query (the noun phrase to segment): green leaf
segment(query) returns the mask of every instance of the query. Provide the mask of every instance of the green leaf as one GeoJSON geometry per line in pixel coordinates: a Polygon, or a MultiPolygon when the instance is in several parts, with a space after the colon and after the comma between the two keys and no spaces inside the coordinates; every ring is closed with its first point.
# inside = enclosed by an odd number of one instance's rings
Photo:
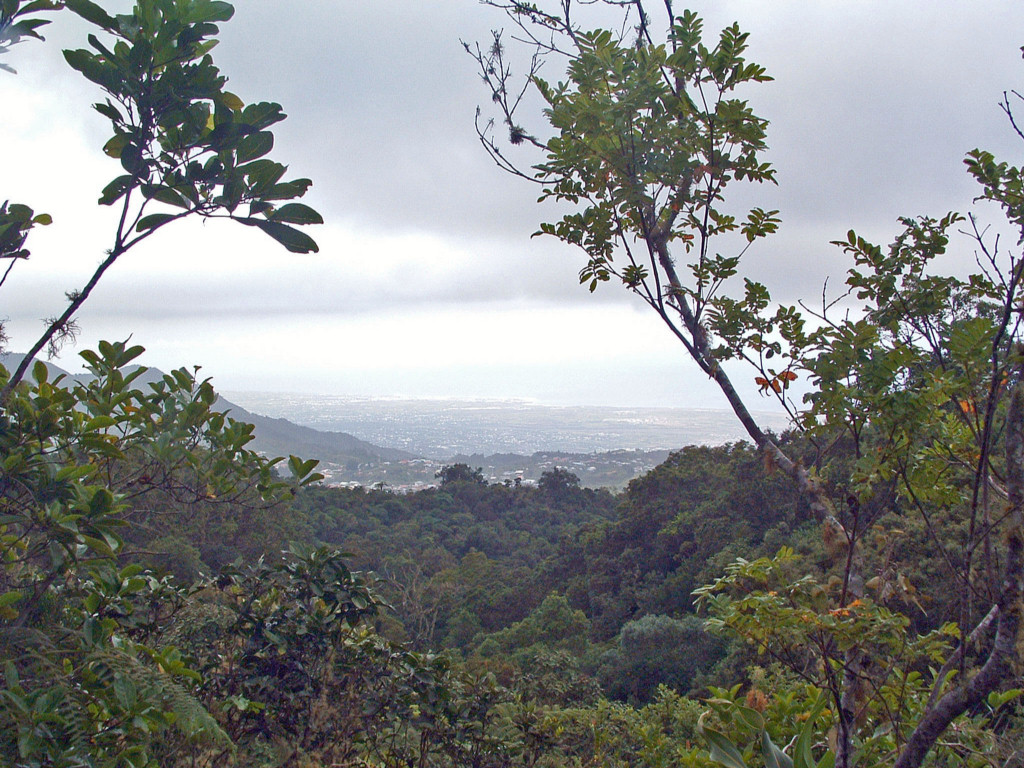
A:
{"type": "Polygon", "coordinates": [[[218,102],[225,107],[233,111],[238,111],[244,109],[245,103],[235,94],[224,90],[218,97],[218,102]]]}
{"type": "Polygon", "coordinates": [[[83,535],[82,540],[90,549],[106,557],[115,557],[115,553],[107,543],[101,539],[83,535]]]}
{"type": "Polygon", "coordinates": [[[108,428],[115,425],[117,422],[113,417],[105,415],[100,415],[91,419],[85,424],[84,429],[86,431],[95,431],[108,428]]]}
{"type": "Polygon", "coordinates": [[[239,142],[236,152],[237,163],[241,164],[249,162],[264,156],[272,150],[274,145],[274,137],[272,133],[268,131],[262,131],[248,135],[239,142]]]}
{"type": "Polygon", "coordinates": [[[118,22],[99,6],[89,0],[66,0],[65,6],[86,20],[109,31],[115,30],[118,22]]]}
{"type": "Polygon", "coordinates": [[[135,177],[131,175],[121,175],[108,184],[102,191],[98,202],[102,205],[111,205],[124,195],[133,185],[135,177]]]}
{"type": "Polygon", "coordinates": [[[114,680],[113,685],[113,689],[118,701],[124,709],[131,710],[135,708],[137,701],[137,687],[130,679],[122,675],[117,675],[114,680]]]}
{"type": "Polygon", "coordinates": [[[143,217],[137,224],[136,229],[139,233],[154,229],[178,217],[179,215],[164,213],[155,213],[143,217]]]}
{"type": "Polygon", "coordinates": [[[123,118],[118,109],[108,102],[93,104],[93,108],[102,115],[106,117],[115,123],[121,123],[123,118]]]}
{"type": "Polygon", "coordinates": [[[288,461],[289,468],[293,475],[298,479],[305,478],[309,473],[313,471],[320,462],[316,459],[311,459],[304,461],[300,458],[294,455],[290,455],[288,461]]]}
{"type": "Polygon", "coordinates": [[[127,143],[121,150],[119,158],[123,169],[135,177],[142,176],[145,168],[145,162],[141,148],[133,143],[127,143]]]}
{"type": "Polygon", "coordinates": [[[0,594],[0,608],[4,608],[8,606],[12,605],[21,599],[23,595],[21,591],[15,590],[0,594]]]}
{"type": "Polygon", "coordinates": [[[184,209],[189,209],[189,202],[176,190],[170,187],[165,186],[143,185],[141,189],[143,193],[147,198],[173,206],[184,209]]]}
{"type": "Polygon", "coordinates": [[[117,573],[121,579],[124,580],[137,576],[146,570],[140,565],[132,563],[126,566],[117,573]]]}
{"type": "Polygon", "coordinates": [[[136,344],[130,347],[124,348],[119,357],[119,365],[122,366],[126,365],[141,355],[145,352],[145,348],[141,345],[136,344]]]}
{"type": "Polygon", "coordinates": [[[794,768],[816,768],[816,762],[813,757],[812,746],[815,740],[814,736],[817,720],[827,701],[827,692],[822,690],[801,730],[796,743],[793,756],[794,768]]]}
{"type": "Polygon", "coordinates": [[[268,221],[257,219],[242,219],[244,223],[256,226],[285,246],[288,251],[295,253],[315,253],[319,251],[319,247],[311,237],[289,226],[272,221],[268,221]]]}
{"type": "Polygon", "coordinates": [[[40,11],[58,10],[60,5],[54,0],[33,0],[21,8],[21,13],[24,14],[40,11]]]}
{"type": "Polygon", "coordinates": [[[276,185],[286,170],[285,166],[268,159],[260,159],[239,167],[238,170],[245,174],[253,191],[257,196],[261,192],[269,189],[276,185]]]}
{"type": "Polygon", "coordinates": [[[261,130],[284,119],[285,116],[282,111],[281,105],[276,103],[260,102],[245,107],[239,119],[242,123],[252,126],[257,129],[261,130]]]}
{"type": "Polygon", "coordinates": [[[749,730],[755,733],[764,729],[764,718],[757,710],[747,707],[736,705],[732,711],[736,715],[738,720],[744,724],[749,730]]]}
{"type": "Polygon", "coordinates": [[[287,183],[275,184],[266,191],[260,194],[260,198],[264,201],[290,199],[303,196],[312,183],[310,179],[298,179],[287,183]]]}
{"type": "Polygon", "coordinates": [[[319,213],[309,206],[301,203],[287,203],[276,210],[268,216],[272,221],[303,225],[314,224],[323,224],[323,218],[319,213]]]}
{"type": "Polygon", "coordinates": [[[704,727],[700,730],[710,746],[709,758],[714,761],[731,768],[748,768],[739,750],[724,734],[713,729],[704,727]]]}
{"type": "Polygon", "coordinates": [[[1012,700],[1019,697],[1024,694],[1024,690],[1018,688],[1014,688],[1003,692],[997,691],[992,691],[987,698],[987,703],[991,709],[995,710],[1012,700]]]}
{"type": "Polygon", "coordinates": [[[193,3],[184,19],[185,23],[194,24],[209,22],[224,22],[230,20],[234,13],[234,8],[229,2],[212,1],[214,2],[197,3],[193,3]]]}
{"type": "Polygon", "coordinates": [[[123,83],[118,70],[114,67],[103,62],[101,57],[86,50],[64,50],[64,56],[69,65],[91,81],[113,93],[118,92],[123,83]]]}
{"type": "Polygon", "coordinates": [[[299,485],[303,487],[317,483],[325,479],[325,475],[321,473],[312,473],[303,479],[299,485]]]}
{"type": "Polygon", "coordinates": [[[781,749],[772,742],[766,730],[761,730],[761,748],[766,768],[793,768],[793,760],[781,749]]]}
{"type": "Polygon", "coordinates": [[[114,502],[113,494],[107,488],[101,488],[95,492],[89,504],[90,510],[90,515],[94,517],[109,514],[112,510],[114,502]]]}
{"type": "Polygon", "coordinates": [[[103,152],[114,159],[119,159],[125,147],[128,145],[129,137],[125,134],[117,133],[103,146],[103,152]]]}
{"type": "Polygon", "coordinates": [[[78,480],[86,476],[93,471],[93,467],[89,465],[77,466],[79,465],[70,465],[62,468],[57,472],[56,477],[57,481],[78,480]]]}
{"type": "Polygon", "coordinates": [[[48,368],[42,361],[38,360],[33,364],[33,376],[36,381],[41,384],[47,382],[48,378],[48,368]]]}

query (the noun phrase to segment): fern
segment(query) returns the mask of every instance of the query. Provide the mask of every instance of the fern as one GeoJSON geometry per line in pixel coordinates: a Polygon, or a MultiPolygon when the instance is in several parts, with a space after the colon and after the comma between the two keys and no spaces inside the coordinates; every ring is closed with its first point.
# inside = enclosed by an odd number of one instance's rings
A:
{"type": "Polygon", "coordinates": [[[86,660],[99,676],[120,676],[133,684],[140,699],[160,702],[167,712],[173,713],[172,726],[189,740],[235,751],[230,738],[204,706],[182,685],[173,679],[170,675],[143,663],[134,655],[118,648],[108,647],[93,652],[86,660]]]}

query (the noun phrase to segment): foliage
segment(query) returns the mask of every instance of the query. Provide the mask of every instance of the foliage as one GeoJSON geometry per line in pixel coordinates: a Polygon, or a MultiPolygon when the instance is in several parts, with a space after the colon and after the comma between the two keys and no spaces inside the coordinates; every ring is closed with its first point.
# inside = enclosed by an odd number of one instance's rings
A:
{"type": "Polygon", "coordinates": [[[618,498],[577,488],[569,479],[554,496],[549,488],[465,483],[403,495],[374,491],[306,487],[296,500],[316,536],[353,553],[353,562],[387,576],[381,590],[396,612],[381,628],[389,638],[411,640],[419,650],[442,647],[460,650],[474,668],[492,671],[504,686],[550,705],[575,705],[596,700],[597,694],[646,703],[662,681],[683,692],[694,686],[730,684],[743,676],[743,648],[734,648],[724,660],[722,642],[699,631],[688,592],[716,574],[740,552],[770,552],[783,541],[804,540],[803,550],[820,558],[821,547],[801,528],[807,513],[785,480],[768,475],[760,456],[747,444],[710,448],[692,447],[672,455],[668,461],[634,483],[618,498]],[[646,649],[617,647],[625,625],[660,621],[681,628],[687,653],[678,654],[672,641],[646,649]]]}
{"type": "Polygon", "coordinates": [[[91,50],[65,51],[68,63],[108,95],[95,109],[110,120],[114,135],[104,146],[104,153],[120,161],[125,174],[114,179],[103,191],[99,203],[109,206],[138,192],[143,199],[129,225],[140,237],[163,224],[188,215],[225,216],[259,228],[296,253],[316,251],[315,242],[288,224],[323,223],[319,215],[301,203],[276,204],[303,195],[310,185],[309,179],[281,183],[285,166],[263,158],[273,148],[273,135],[266,129],[285,118],[279,105],[264,102],[245,106],[237,96],[224,90],[225,80],[207,53],[216,43],[217,23],[229,20],[234,12],[229,3],[199,0],[171,5],[150,0],[141,0],[129,15],[112,16],[88,0],[71,0],[65,5],[115,40],[111,46],[90,35],[91,50]],[[146,214],[153,202],[172,208],[172,212],[146,214]],[[248,205],[248,214],[235,213],[240,205],[248,205]]]}
{"type": "Polygon", "coordinates": [[[34,383],[15,386],[4,408],[0,434],[4,459],[0,481],[0,604],[0,638],[7,659],[0,705],[0,751],[10,765],[55,764],[148,765],[154,738],[173,725],[185,737],[230,747],[229,738],[191,694],[197,677],[174,647],[155,644],[161,626],[183,602],[185,594],[172,581],[120,562],[128,510],[145,508],[148,495],[173,494],[184,505],[219,496],[248,495],[271,502],[289,495],[293,486],[275,477],[272,462],[245,449],[252,430],[210,409],[214,397],[211,386],[181,369],[143,392],[131,385],[146,369],[125,370],[143,348],[103,342],[97,352],[82,352],[91,375],[85,382],[50,381],[44,364],[34,366],[34,383]]]}
{"type": "Polygon", "coordinates": [[[492,655],[499,650],[507,654],[516,651],[529,651],[539,646],[549,650],[563,650],[577,656],[582,656],[586,650],[588,622],[582,611],[572,609],[565,597],[556,593],[548,595],[534,611],[524,619],[486,637],[477,651],[484,655],[492,655]]]}
{"type": "Polygon", "coordinates": [[[560,589],[560,575],[548,571],[546,566],[584,523],[605,520],[613,515],[615,500],[609,492],[570,487],[556,499],[537,487],[489,485],[474,480],[446,483],[440,488],[402,495],[374,489],[307,488],[297,496],[297,505],[316,539],[342,547],[352,553],[355,565],[381,573],[388,581],[381,588],[401,621],[405,636],[421,649],[441,646],[468,648],[478,632],[495,632],[525,618],[550,591],[560,589]]]}
{"type": "Polygon", "coordinates": [[[642,708],[634,708],[621,703],[602,700],[589,707],[553,707],[520,702],[511,711],[511,719],[522,745],[522,764],[546,768],[625,765],[658,768],[681,765],[691,768],[708,768],[712,765],[695,743],[698,738],[697,726],[701,705],[663,687],[651,703],[642,708]]]}
{"type": "MultiPolygon", "coordinates": [[[[747,694],[745,706],[736,700],[736,692],[715,691],[709,703],[720,722],[730,726],[728,735],[710,728],[703,729],[718,763],[735,766],[760,750],[766,765],[773,765],[766,752],[776,753],[780,764],[818,765],[835,758],[830,749],[811,751],[822,733],[829,733],[829,743],[834,743],[839,703],[831,693],[851,649],[864,658],[855,698],[855,721],[858,727],[854,758],[858,763],[876,765],[893,763],[929,703],[932,688],[960,633],[953,623],[916,637],[907,632],[908,620],[871,600],[857,598],[843,608],[829,608],[828,589],[810,577],[793,578],[798,571],[793,551],[784,549],[775,557],[735,563],[720,580],[699,590],[700,600],[711,616],[708,626],[737,635],[757,647],[757,653],[798,672],[803,684],[791,685],[771,696],[747,694]],[[779,706],[788,701],[816,702],[811,716],[796,720],[779,706]],[[788,754],[773,744],[772,738],[788,739],[795,733],[793,748],[788,754]],[[751,712],[750,703],[756,704],[759,713],[751,712]]],[[[1006,705],[1021,696],[1021,688],[989,693],[983,709],[960,715],[951,727],[956,739],[944,739],[935,746],[932,757],[937,765],[998,765],[988,755],[1000,740],[991,727],[1006,715],[1006,705]]]]}
{"type": "MultiPolygon", "coordinates": [[[[74,315],[114,260],[170,222],[189,216],[229,218],[262,230],[296,253],[317,248],[296,226],[321,221],[300,202],[309,180],[283,182],[284,167],[268,159],[280,106],[241,103],[208,55],[232,6],[210,0],[137,0],[130,14],[113,15],[89,0],[63,3],[95,29],[86,49],[65,52],[68,64],[102,89],[113,135],[103,148],[124,171],[100,195],[122,213],[107,257],[14,372],[0,374],[0,648],[0,757],[13,766],[308,765],[531,766],[573,765],[831,767],[865,764],[990,766],[1013,760],[1021,729],[1016,685],[1024,560],[1024,389],[1020,343],[1021,240],[1006,252],[972,216],[903,218],[903,231],[886,250],[851,232],[836,244],[852,259],[842,313],[774,306],[767,288],[741,276],[743,253],[778,227],[777,212],[755,208],[741,216],[725,206],[725,189],[737,181],[774,182],[774,171],[763,159],[766,125],[739,95],[769,76],[745,57],[747,37],[733,24],[707,46],[696,14],[672,14],[660,41],[641,2],[606,2],[630,15],[619,33],[579,28],[569,0],[550,13],[531,3],[497,2],[537,46],[529,80],[544,101],[550,138],[543,142],[520,124],[502,39],[474,54],[512,141],[543,153],[529,175],[514,168],[485,127],[480,137],[500,166],[531,178],[569,211],[539,231],[584,249],[583,284],[617,281],[656,311],[698,366],[717,382],[756,445],[682,451],[616,499],[580,488],[578,478],[561,468],[544,474],[537,488],[489,485],[465,463],[441,470],[442,488],[413,495],[306,488],[300,497],[304,520],[287,511],[292,494],[318,480],[314,462],[289,456],[290,482],[276,476],[277,463],[248,449],[253,429],[215,411],[212,386],[183,369],[141,388],[146,371],[129,367],[142,348],[109,342],[85,354],[89,378],[53,381],[32,356],[74,334],[74,315]],[[801,435],[776,437],[759,428],[723,367],[735,359],[752,364],[755,384],[790,410],[801,435]],[[980,268],[967,278],[936,271],[957,226],[967,225],[980,268]],[[380,585],[331,545],[293,545],[285,552],[261,552],[260,536],[283,542],[293,533],[350,548],[388,579],[380,585]],[[737,641],[721,647],[690,613],[689,591],[722,567],[725,573],[695,593],[711,625],[737,641]],[[541,57],[566,54],[565,82],[538,78],[541,57]],[[139,555],[199,581],[191,586],[131,562],[139,555]],[[704,705],[682,696],[694,684],[710,687],[704,705]],[[797,379],[811,387],[802,407],[789,397],[797,379]],[[736,669],[751,654],[771,666],[736,669]],[[441,641],[465,655],[433,655],[441,641]],[[235,541],[219,548],[204,540],[217,534],[235,541]],[[211,572],[238,553],[245,561],[211,572]],[[804,522],[821,524],[814,542],[804,522]]],[[[967,166],[1011,228],[1024,238],[1020,170],[976,149],[967,166]]],[[[51,221],[22,203],[0,205],[0,258],[24,262],[31,229],[51,221]]],[[[37,32],[57,3],[4,0],[0,10],[0,50],[37,32]]]]}
{"type": "MultiPolygon", "coordinates": [[[[285,167],[264,157],[274,145],[269,127],[284,118],[277,104],[246,105],[228,90],[210,55],[220,23],[229,19],[234,11],[227,2],[139,0],[128,14],[114,15],[88,0],[61,3],[5,1],[0,9],[0,54],[22,37],[39,37],[40,13],[65,8],[93,27],[88,50],[65,51],[66,62],[107,94],[96,110],[110,120],[113,134],[103,149],[124,171],[101,192],[100,203],[121,209],[113,244],[85,287],[69,293],[65,312],[46,321],[46,329],[14,371],[0,371],[0,438],[3,460],[0,478],[0,638],[6,660],[0,703],[0,751],[8,765],[151,765],[166,739],[180,740],[202,750],[232,754],[233,742],[196,695],[200,679],[174,647],[161,642],[163,626],[188,599],[187,589],[127,561],[131,547],[162,541],[170,549],[183,523],[209,522],[214,510],[228,507],[240,520],[282,503],[303,483],[316,482],[315,463],[290,459],[294,482],[281,482],[271,461],[247,449],[253,429],[213,410],[215,395],[210,384],[182,368],[141,389],[145,369],[127,367],[143,348],[106,342],[83,354],[89,373],[81,380],[50,379],[46,366],[36,362],[31,383],[24,381],[34,358],[45,346],[51,353],[76,333],[74,316],[108,268],[123,254],[172,221],[189,216],[226,217],[260,228],[294,252],[316,251],[315,243],[293,226],[320,222],[319,214],[293,200],[305,193],[310,181],[281,182],[285,167]]],[[[51,218],[17,202],[0,205],[0,257],[9,261],[0,284],[30,255],[26,242],[34,226],[51,224],[51,218]]],[[[206,566],[197,550],[192,575],[206,566]]]]}
{"type": "MultiPolygon", "coordinates": [[[[750,245],[778,228],[777,212],[754,208],[743,223],[724,207],[724,190],[733,180],[774,181],[774,172],[762,159],[766,125],[734,91],[768,79],[763,68],[744,59],[747,37],[733,24],[706,46],[698,16],[665,3],[666,25],[660,41],[644,2],[580,4],[613,6],[624,14],[619,32],[585,29],[576,3],[494,2],[516,24],[533,55],[526,81],[545,103],[546,141],[521,125],[516,114],[523,104],[499,33],[490,48],[471,50],[514,144],[531,146],[542,155],[527,174],[505,156],[487,126],[479,129],[481,141],[499,166],[541,185],[541,200],[569,203],[569,212],[539,230],[581,248],[588,258],[580,279],[592,289],[614,279],[653,308],[698,367],[714,380],[770,467],[781,471],[805,500],[821,531],[828,581],[810,574],[770,588],[756,578],[772,568],[743,560],[704,594],[732,629],[783,655],[801,639],[816,656],[786,659],[827,691],[835,712],[835,765],[847,768],[866,739],[862,688],[873,684],[875,701],[886,700],[887,685],[906,692],[914,664],[928,658],[940,669],[917,679],[924,688],[908,711],[887,701],[894,740],[890,758],[901,768],[921,765],[944,731],[974,714],[988,695],[998,695],[1015,662],[1024,566],[1024,492],[1019,291],[1024,262],[1018,246],[1005,250],[973,216],[901,218],[904,230],[886,250],[852,232],[836,243],[853,259],[845,296],[818,311],[774,305],[767,287],[742,276],[741,260],[750,245]],[[869,544],[881,519],[913,517],[945,564],[943,582],[959,629],[945,630],[955,647],[943,649],[933,633],[916,634],[898,608],[923,607],[896,556],[897,532],[875,553],[869,544]],[[812,465],[760,428],[724,367],[733,359],[752,365],[756,384],[786,408],[812,449],[812,465]],[[968,277],[942,275],[935,266],[956,226],[968,220],[978,269],[968,277]],[[557,55],[565,58],[565,80],[555,85],[539,77],[540,63],[557,55]],[[802,378],[811,389],[802,407],[790,398],[791,384],[802,378]],[[715,253],[711,241],[727,244],[735,255],[715,253]],[[728,603],[726,583],[739,590],[728,603]]],[[[1019,170],[978,149],[967,156],[968,169],[982,185],[981,199],[998,204],[1015,236],[1024,233],[1019,170]]],[[[1014,122],[1008,96],[1002,108],[1014,122]]]]}
{"type": "MultiPolygon", "coordinates": [[[[208,0],[168,3],[161,0],[137,0],[130,13],[112,15],[91,0],[68,0],[63,4],[6,0],[0,24],[16,16],[64,6],[95,28],[88,38],[90,48],[64,51],[66,62],[106,94],[93,108],[111,122],[112,135],[102,150],[120,163],[122,173],[103,188],[98,203],[119,208],[119,219],[109,251],[84,287],[69,293],[66,310],[47,321],[46,328],[0,394],[2,400],[24,376],[31,359],[46,347],[51,353],[75,333],[74,316],[105,272],[126,252],[171,222],[188,217],[228,218],[264,231],[294,253],[317,251],[316,243],[294,225],[323,223],[319,214],[304,204],[292,201],[304,195],[311,183],[308,179],[282,181],[286,167],[265,157],[274,146],[270,127],[285,118],[279,105],[271,103],[246,104],[225,88],[226,81],[208,53],[217,43],[218,24],[229,20],[234,13],[230,3],[208,0]]],[[[12,259],[9,268],[29,255],[23,244],[32,225],[50,223],[46,214],[37,215],[25,205],[4,205],[0,210],[0,258],[12,259]]],[[[42,21],[30,18],[14,26],[29,24],[32,32],[42,21]]]]}
{"type": "Polygon", "coordinates": [[[664,685],[681,692],[688,692],[698,673],[712,668],[722,655],[722,640],[704,631],[703,621],[693,616],[677,619],[662,615],[648,614],[623,626],[616,639],[615,646],[603,656],[599,676],[609,695],[614,698],[643,703],[648,702],[658,687],[664,685]]]}
{"type": "MultiPolygon", "coordinates": [[[[351,754],[364,727],[363,709],[369,702],[353,698],[371,696],[383,668],[397,663],[400,655],[366,626],[377,613],[380,601],[363,575],[350,572],[337,550],[293,545],[283,556],[242,568],[226,569],[216,576],[195,585],[160,636],[182,649],[202,677],[195,694],[215,717],[238,751],[238,764],[261,763],[271,755],[292,766],[312,756],[351,754]],[[327,734],[345,735],[343,742],[333,745],[327,734]]],[[[168,761],[187,748],[170,739],[160,746],[168,761]]]]}
{"type": "MultiPolygon", "coordinates": [[[[54,0],[4,0],[0,7],[0,56],[9,52],[10,47],[25,38],[44,39],[38,30],[51,21],[33,14],[57,10],[62,5],[54,0]]],[[[10,65],[0,62],[0,69],[13,74],[15,71],[10,65]]]]}
{"type": "Polygon", "coordinates": [[[149,385],[146,394],[134,386],[146,371],[129,365],[142,348],[103,342],[98,352],[83,352],[92,376],[83,382],[49,381],[45,364],[35,366],[35,382],[14,387],[5,414],[0,530],[0,637],[5,663],[0,691],[0,754],[9,765],[177,766],[198,764],[305,765],[310,761],[422,759],[432,765],[461,765],[507,749],[496,707],[509,696],[490,676],[465,673],[439,657],[415,653],[380,636],[372,627],[382,603],[371,578],[350,570],[337,549],[297,545],[249,565],[228,568],[187,588],[171,578],[118,562],[126,557],[122,536],[160,516],[223,497],[279,503],[316,477],[309,462],[289,461],[292,470],[306,471],[285,483],[272,471],[276,463],[246,449],[252,429],[210,409],[215,397],[210,385],[181,370],[149,385]]]}
{"type": "Polygon", "coordinates": [[[574,491],[578,490],[580,486],[580,478],[563,467],[557,467],[542,472],[537,484],[540,489],[557,500],[572,497],[574,491]]]}
{"type": "Polygon", "coordinates": [[[767,472],[762,458],[747,443],[716,447],[689,447],[671,455],[666,462],[630,484],[621,499],[618,518],[576,544],[574,558],[561,569],[570,584],[564,589],[585,608],[593,623],[595,640],[613,638],[626,622],[646,614],[676,614],[693,610],[690,592],[719,573],[726,563],[739,554],[768,553],[782,541],[793,542],[807,524],[808,511],[786,481],[767,472]]]}
{"type": "Polygon", "coordinates": [[[481,468],[471,469],[467,464],[461,463],[455,463],[455,464],[444,467],[435,474],[441,481],[441,486],[449,485],[459,483],[468,483],[485,484],[481,468]]]}

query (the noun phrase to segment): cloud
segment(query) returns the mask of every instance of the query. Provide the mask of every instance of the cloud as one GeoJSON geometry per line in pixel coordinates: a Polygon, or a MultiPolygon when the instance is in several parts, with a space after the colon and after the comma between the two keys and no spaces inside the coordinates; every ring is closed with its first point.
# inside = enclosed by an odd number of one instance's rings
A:
{"type": "MultiPolygon", "coordinates": [[[[224,359],[224,373],[257,369],[270,348],[281,372],[302,367],[297,349],[314,356],[308,376],[343,385],[306,342],[284,353],[302,328],[312,337],[358,336],[367,348],[406,349],[409,337],[438,322],[439,336],[454,335],[458,323],[532,353],[515,364],[487,364],[472,374],[472,359],[420,361],[423,380],[442,381],[444,365],[452,365],[453,386],[554,392],[571,389],[550,356],[585,348],[589,359],[572,370],[601,388],[630,368],[647,371],[634,388],[606,385],[618,397],[640,399],[643,381],[668,398],[654,369],[620,358],[638,339],[665,333],[655,322],[629,335],[637,304],[611,285],[591,295],[577,285],[581,254],[531,233],[558,213],[537,205],[534,186],[499,172],[480,149],[473,130],[474,110],[487,96],[458,40],[488,40],[489,28],[505,23],[498,12],[469,0],[305,1],[244,0],[213,56],[243,99],[280,101],[290,118],[278,127],[274,157],[290,165],[290,175],[314,178],[309,200],[329,222],[314,232],[323,249],[318,256],[293,256],[252,230],[214,223],[174,226],[116,265],[82,315],[87,334],[127,335],[182,361],[224,359]],[[512,373],[518,364],[534,372],[538,385],[512,373]],[[550,321],[556,310],[575,315],[572,321],[550,321]]],[[[835,4],[775,0],[697,4],[710,33],[735,19],[750,36],[750,58],[765,65],[776,81],[747,93],[757,111],[770,119],[769,142],[781,184],[737,191],[731,202],[782,210],[782,233],[750,251],[750,275],[767,282],[781,301],[818,297],[826,276],[839,283],[844,261],[829,243],[852,228],[883,243],[897,231],[897,216],[968,208],[975,189],[962,167],[963,153],[978,145],[1011,159],[1020,149],[996,103],[1004,90],[1021,82],[1018,0],[992,0],[981,13],[955,4],[923,2],[835,4]]],[[[66,16],[48,29],[48,43],[18,46],[18,77],[0,76],[5,113],[0,129],[5,164],[3,194],[54,214],[55,224],[33,236],[34,258],[5,286],[4,309],[20,343],[38,329],[39,318],[59,310],[64,291],[81,285],[109,245],[110,214],[93,203],[118,166],[99,152],[110,129],[87,107],[99,94],[60,61],[59,47],[84,45],[80,29],[66,16]]],[[[371,378],[382,387],[413,382],[412,365],[371,378]]],[[[663,355],[675,367],[680,351],[668,341],[645,358],[663,355]]]]}
{"type": "MultiPolygon", "coordinates": [[[[707,377],[684,362],[679,349],[652,314],[618,306],[594,306],[580,309],[509,302],[500,306],[461,302],[453,305],[399,309],[385,315],[355,317],[341,314],[293,314],[286,316],[179,317],[168,334],[165,320],[84,314],[82,346],[94,345],[99,338],[132,338],[148,349],[142,362],[165,370],[183,365],[202,365],[203,376],[212,376],[218,389],[317,392],[369,396],[530,398],[549,403],[632,404],[725,408],[721,394],[707,377]]],[[[764,411],[772,404],[758,396],[752,378],[739,371],[736,384],[764,411]]],[[[76,368],[75,354],[68,352],[58,362],[67,369],[76,368]]]]}

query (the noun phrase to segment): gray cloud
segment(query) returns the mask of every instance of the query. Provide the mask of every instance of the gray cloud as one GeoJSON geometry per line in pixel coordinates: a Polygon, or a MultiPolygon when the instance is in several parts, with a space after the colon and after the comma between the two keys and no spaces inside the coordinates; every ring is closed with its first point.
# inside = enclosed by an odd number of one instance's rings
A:
{"type": "MultiPolygon", "coordinates": [[[[319,233],[321,256],[292,258],[267,243],[196,229],[169,232],[144,253],[118,265],[103,284],[88,318],[145,318],[149,333],[178,317],[286,317],[298,309],[307,314],[377,316],[456,305],[577,306],[628,301],[612,286],[591,296],[575,282],[581,257],[545,239],[529,240],[539,221],[556,216],[535,202],[538,190],[497,170],[479,147],[473,129],[474,110],[487,96],[458,40],[485,40],[503,16],[471,0],[242,1],[213,55],[242,98],[280,101],[290,118],[278,127],[275,157],[315,183],[309,198],[330,223],[319,233]]],[[[750,58],[764,64],[777,80],[746,94],[769,120],[770,157],[778,169],[780,186],[737,191],[734,202],[782,210],[783,232],[750,253],[749,268],[785,301],[818,296],[824,277],[841,272],[842,260],[829,242],[853,227],[882,242],[896,231],[896,216],[967,208],[975,189],[961,164],[964,152],[981,145],[1012,161],[1020,149],[996,105],[1003,91],[1024,80],[1017,37],[1023,19],[1018,0],[990,0],[982,10],[964,3],[866,1],[853,4],[747,1],[696,4],[710,33],[735,19],[750,36],[750,58]]],[[[82,112],[97,96],[59,61],[58,47],[85,44],[75,24],[54,25],[47,45],[26,44],[17,79],[45,91],[58,89],[67,103],[66,123],[98,151],[108,133],[100,118],[82,112]]],[[[100,255],[97,247],[81,260],[82,272],[46,265],[44,250],[5,302],[4,313],[36,323],[100,255]]],[[[91,202],[104,179],[89,179],[84,199],[91,202]]],[[[78,185],[74,171],[54,184],[78,185]]],[[[521,341],[526,346],[552,343],[539,337],[521,341]]]]}
{"type": "MultiPolygon", "coordinates": [[[[1017,2],[997,0],[980,13],[963,4],[920,2],[810,5],[800,2],[703,4],[709,33],[736,19],[750,34],[750,57],[765,64],[777,81],[749,92],[756,107],[772,121],[769,139],[781,187],[737,193],[737,200],[781,208],[786,226],[765,262],[803,264],[810,237],[839,236],[852,226],[883,238],[894,230],[896,216],[967,207],[975,189],[961,166],[964,153],[976,145],[1010,153],[1013,141],[996,104],[1004,88],[1013,87],[1023,73],[1016,38],[1021,14],[1017,2]]],[[[495,169],[477,144],[472,126],[474,108],[487,97],[458,39],[486,40],[490,27],[503,25],[501,13],[468,0],[331,3],[325,0],[295,4],[282,15],[280,2],[248,0],[228,27],[218,54],[234,85],[248,97],[267,95],[283,102],[292,116],[279,132],[281,155],[316,181],[314,197],[333,218],[386,232],[430,232],[457,242],[488,237],[520,244],[550,212],[535,204],[536,189],[495,169]]],[[[501,267],[493,261],[480,259],[477,275],[501,267]]],[[[540,268],[534,286],[543,293],[549,276],[540,268]]],[[[830,247],[821,239],[817,259],[830,261],[830,247]]]]}

